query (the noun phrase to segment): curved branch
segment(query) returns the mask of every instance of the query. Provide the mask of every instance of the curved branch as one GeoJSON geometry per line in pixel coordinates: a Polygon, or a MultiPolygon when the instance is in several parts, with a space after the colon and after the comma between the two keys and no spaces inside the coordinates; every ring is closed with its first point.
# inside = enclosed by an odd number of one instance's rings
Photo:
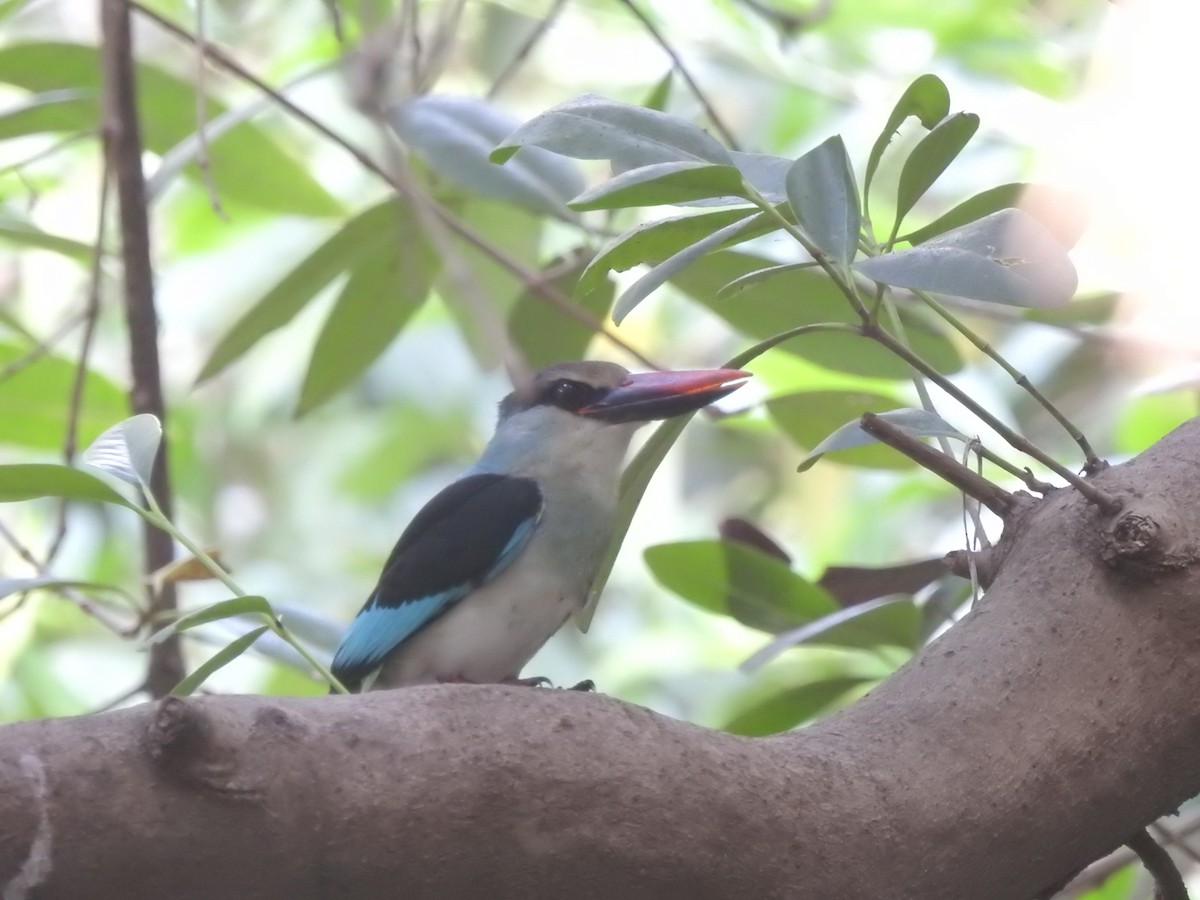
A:
{"type": "MultiPolygon", "coordinates": [[[[966,617],[888,681],[849,708],[803,731],[762,739],[740,738],[671,720],[601,695],[498,686],[438,686],[329,698],[210,697],[0,728],[0,873],[39,873],[37,897],[76,897],[119,889],[126,896],[277,898],[366,897],[403,885],[405,897],[500,897],[811,897],[1005,900],[1038,895],[1129,838],[1131,833],[1200,791],[1200,651],[1200,573],[1194,565],[1149,582],[1114,576],[1102,559],[1104,515],[1074,491],[1059,491],[1009,521],[1004,541],[1011,545],[990,590],[966,617]],[[38,841],[52,822],[52,842],[38,841]]],[[[1105,490],[1155,500],[1174,517],[1170,534],[1181,542],[1200,540],[1200,420],[1193,420],[1132,462],[1093,476],[1105,490]]]]}

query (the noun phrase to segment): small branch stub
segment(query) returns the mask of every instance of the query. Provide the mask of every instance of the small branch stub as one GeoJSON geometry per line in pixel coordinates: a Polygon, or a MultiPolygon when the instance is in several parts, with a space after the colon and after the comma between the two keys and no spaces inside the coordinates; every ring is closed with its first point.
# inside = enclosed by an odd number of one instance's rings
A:
{"type": "Polygon", "coordinates": [[[189,786],[232,798],[252,798],[260,792],[257,787],[236,782],[238,768],[236,741],[222,740],[220,724],[195,703],[181,698],[168,696],[160,702],[153,718],[146,729],[146,750],[162,771],[189,786]]]}
{"type": "Polygon", "coordinates": [[[994,484],[960,463],[950,455],[938,451],[873,413],[866,413],[861,418],[860,427],[881,442],[890,446],[976,500],[1003,519],[1012,511],[1015,503],[1014,495],[994,484]]]}
{"type": "Polygon", "coordinates": [[[1113,520],[1101,535],[1102,544],[1100,554],[1102,561],[1122,574],[1139,579],[1153,579],[1181,570],[1197,560],[1196,548],[1189,544],[1177,544],[1175,537],[1181,530],[1170,511],[1158,506],[1139,503],[1128,508],[1113,520]]]}

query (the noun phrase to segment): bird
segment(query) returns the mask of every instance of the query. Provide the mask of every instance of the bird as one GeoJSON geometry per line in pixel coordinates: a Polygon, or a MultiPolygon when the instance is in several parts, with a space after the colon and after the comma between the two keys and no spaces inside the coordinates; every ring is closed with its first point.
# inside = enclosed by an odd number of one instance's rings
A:
{"type": "Polygon", "coordinates": [[[477,462],[430,500],[408,524],[387,559],[377,583],[336,649],[330,668],[334,675],[350,692],[444,682],[532,684],[546,679],[519,679],[522,668],[572,614],[581,612],[614,531],[621,469],[633,433],[643,424],[695,411],[741,387],[750,373],[733,369],[631,373],[619,364],[597,361],[577,361],[547,366],[525,379],[500,402],[496,430],[477,462]]]}

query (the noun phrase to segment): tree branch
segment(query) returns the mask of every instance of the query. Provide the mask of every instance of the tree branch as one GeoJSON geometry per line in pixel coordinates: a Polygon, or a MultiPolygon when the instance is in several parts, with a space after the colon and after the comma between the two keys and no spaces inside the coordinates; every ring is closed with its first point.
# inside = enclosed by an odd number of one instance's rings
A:
{"type": "MultiPolygon", "coordinates": [[[[104,114],[103,133],[108,170],[115,176],[120,227],[124,282],[124,306],[130,342],[131,407],[134,414],[151,413],[167,424],[159,366],[158,328],[142,155],[143,151],[137,105],[129,5],[125,0],[102,0],[100,8],[104,114]]],[[[151,647],[146,686],[152,697],[164,697],[185,674],[177,636],[173,636],[151,647]]],[[[144,570],[148,575],[173,561],[174,551],[171,536],[147,524],[143,526],[144,570]]],[[[171,517],[172,502],[167,466],[169,442],[165,433],[152,471],[150,490],[166,516],[171,517]]],[[[151,585],[147,618],[156,623],[177,607],[174,584],[162,584],[157,590],[151,585]]]]}
{"type": "MultiPolygon", "coordinates": [[[[1038,896],[1200,790],[1200,651],[1200,568],[1193,563],[1149,582],[1113,574],[1102,560],[1097,508],[1076,492],[1061,491],[1010,516],[1003,541],[1008,549],[992,587],[965,618],[858,703],[807,729],[766,739],[741,738],[674,721],[600,695],[497,686],[435,686],[330,698],[207,697],[80,717],[0,727],[0,873],[37,881],[39,899],[82,896],[296,898],[379,896],[403,884],[405,897],[489,897],[770,898],[812,897],[1004,900],[1038,896]]],[[[1175,519],[1162,533],[1177,549],[1200,546],[1200,420],[1192,420],[1133,461],[1094,475],[1096,486],[1175,519]]]]}
{"type": "Polygon", "coordinates": [[[1014,495],[994,484],[960,463],[953,457],[931,447],[875,414],[866,412],[861,418],[860,425],[863,431],[896,450],[983,505],[1002,518],[1006,517],[1013,509],[1015,500],[1014,495]]]}
{"type": "Polygon", "coordinates": [[[1182,877],[1173,860],[1163,847],[1159,845],[1146,829],[1139,829],[1127,842],[1127,846],[1137,855],[1153,878],[1156,886],[1155,900],[1189,900],[1189,895],[1182,877]]]}

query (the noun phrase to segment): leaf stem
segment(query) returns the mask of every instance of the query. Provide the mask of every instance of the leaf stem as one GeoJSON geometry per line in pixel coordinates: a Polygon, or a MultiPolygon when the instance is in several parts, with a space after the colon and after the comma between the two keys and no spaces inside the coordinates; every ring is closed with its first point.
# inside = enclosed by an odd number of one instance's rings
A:
{"type": "Polygon", "coordinates": [[[992,345],[977,334],[943,305],[925,291],[913,289],[912,293],[981,352],[996,363],[1053,418],[1059,423],[1084,453],[1086,465],[1089,471],[1104,467],[1103,463],[1081,431],[1018,370],[1007,361],[992,345]]]}
{"type": "Polygon", "coordinates": [[[868,320],[869,314],[857,294],[852,283],[848,281],[842,269],[833,263],[821,249],[811,241],[799,226],[791,222],[753,186],[743,179],[743,195],[794,238],[835,283],[842,292],[856,312],[864,321],[868,320]]]}
{"type": "MultiPolygon", "coordinates": [[[[136,508],[147,521],[170,535],[181,544],[227,588],[236,596],[247,596],[247,592],[238,585],[221,565],[177,528],[167,519],[150,493],[144,492],[149,509],[136,508]]],[[[273,633],[292,647],[318,675],[336,691],[345,694],[349,693],[345,686],[294,637],[282,622],[278,615],[273,612],[268,616],[261,613],[267,626],[273,633]]]]}
{"type": "Polygon", "coordinates": [[[864,324],[860,330],[863,335],[883,345],[935,383],[995,431],[1015,449],[1033,458],[1051,470],[1078,490],[1080,494],[1106,512],[1116,512],[1122,505],[1118,499],[1094,486],[1055,460],[1035,445],[1011,429],[931,365],[888,332],[880,327],[864,324]]]}

